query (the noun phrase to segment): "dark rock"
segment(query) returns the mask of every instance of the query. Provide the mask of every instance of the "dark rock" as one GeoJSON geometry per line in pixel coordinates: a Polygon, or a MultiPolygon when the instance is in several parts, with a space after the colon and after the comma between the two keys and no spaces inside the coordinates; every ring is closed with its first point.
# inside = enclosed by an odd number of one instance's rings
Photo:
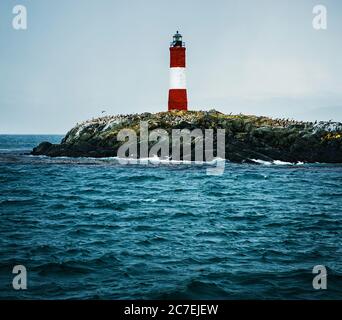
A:
{"type": "Polygon", "coordinates": [[[213,109],[208,112],[198,111],[182,111],[162,112],[154,114],[148,113],[129,115],[108,116],[97,119],[93,119],[77,125],[68,132],[60,144],[52,144],[46,141],[33,149],[32,154],[37,155],[79,157],[112,157],[117,155],[117,150],[123,142],[117,141],[117,133],[124,128],[133,129],[137,134],[139,144],[140,121],[148,121],[150,130],[158,128],[163,129],[170,133],[174,129],[225,129],[226,139],[226,159],[235,162],[253,162],[252,159],[257,159],[265,161],[279,160],[289,162],[315,162],[342,163],[342,123],[324,122],[315,123],[307,122],[297,122],[293,120],[277,119],[262,117],[242,115],[225,115],[213,109]]]}
{"type": "Polygon", "coordinates": [[[47,154],[49,150],[50,150],[53,145],[49,142],[43,142],[38,145],[38,146],[33,149],[32,154],[33,155],[43,155],[47,154]]]}

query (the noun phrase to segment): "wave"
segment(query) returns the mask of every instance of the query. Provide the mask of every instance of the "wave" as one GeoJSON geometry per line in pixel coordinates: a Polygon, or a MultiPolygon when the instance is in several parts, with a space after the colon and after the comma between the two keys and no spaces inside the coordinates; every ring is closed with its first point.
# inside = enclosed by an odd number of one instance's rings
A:
{"type": "Polygon", "coordinates": [[[83,263],[75,262],[48,262],[32,268],[32,270],[37,272],[40,276],[45,275],[58,274],[62,276],[66,276],[78,274],[87,274],[93,272],[93,269],[83,263]]]}
{"type": "Polygon", "coordinates": [[[22,206],[33,205],[37,203],[37,199],[33,198],[22,199],[18,198],[14,198],[12,199],[8,199],[2,200],[0,201],[0,205],[13,206],[22,206]]]}
{"type": "Polygon", "coordinates": [[[29,152],[32,150],[28,148],[0,148],[0,153],[4,153],[11,152],[9,153],[22,152],[29,152]]]}
{"type": "Polygon", "coordinates": [[[209,161],[204,161],[206,160],[201,161],[181,160],[175,160],[168,158],[163,158],[156,156],[152,156],[154,157],[141,158],[137,159],[125,158],[114,157],[110,158],[101,158],[104,159],[114,159],[119,161],[120,162],[126,162],[138,164],[148,164],[146,163],[153,164],[189,164],[204,165],[202,164],[209,165],[215,165],[219,162],[224,162],[227,160],[220,158],[214,158],[213,160],[209,161]]]}
{"type": "Polygon", "coordinates": [[[212,160],[208,161],[184,160],[175,160],[168,158],[163,158],[156,156],[144,158],[121,158],[116,156],[114,157],[105,157],[101,158],[91,157],[70,157],[64,156],[51,158],[51,157],[43,155],[27,155],[32,158],[43,159],[47,159],[52,162],[58,162],[62,161],[62,163],[74,163],[78,164],[99,163],[127,164],[131,164],[144,165],[149,164],[154,165],[165,164],[169,165],[172,164],[199,165],[216,165],[219,163],[225,162],[228,160],[221,158],[217,157],[212,160]]]}
{"type": "Polygon", "coordinates": [[[298,165],[303,165],[306,163],[300,161],[295,163],[291,162],[287,162],[279,160],[267,161],[259,159],[249,159],[252,161],[258,164],[265,165],[269,165],[267,166],[274,165],[289,165],[293,166],[298,165]]]}
{"type": "Polygon", "coordinates": [[[185,281],[184,285],[178,287],[173,289],[166,292],[160,292],[152,295],[152,299],[172,300],[189,299],[224,299],[230,297],[230,293],[216,283],[212,283],[198,279],[189,279],[191,280],[185,281]]]}
{"type": "MultiPolygon", "coordinates": [[[[227,163],[231,163],[229,160],[218,157],[210,161],[182,160],[176,160],[169,158],[163,158],[156,156],[144,158],[133,158],[107,157],[100,158],[92,157],[69,157],[65,156],[57,157],[51,157],[43,155],[18,154],[13,153],[14,156],[25,156],[26,158],[40,160],[44,162],[59,164],[68,164],[91,165],[123,165],[127,164],[132,165],[178,165],[215,166],[221,166],[227,163]]],[[[249,158],[250,163],[252,163],[267,166],[310,166],[341,166],[342,163],[308,163],[300,161],[296,162],[289,162],[278,160],[269,161],[258,159],[253,159],[249,158]]],[[[4,156],[9,154],[3,153],[4,156]]],[[[0,148],[0,156],[2,154],[0,148]]]]}

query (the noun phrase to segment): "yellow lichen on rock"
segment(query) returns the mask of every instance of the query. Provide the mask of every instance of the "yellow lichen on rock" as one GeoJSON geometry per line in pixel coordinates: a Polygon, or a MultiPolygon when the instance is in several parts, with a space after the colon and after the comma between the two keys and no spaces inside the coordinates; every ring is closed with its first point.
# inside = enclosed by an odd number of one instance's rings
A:
{"type": "Polygon", "coordinates": [[[342,138],[342,134],[341,132],[337,132],[333,133],[330,132],[328,133],[324,136],[322,138],[323,141],[328,141],[340,139],[342,138]]]}

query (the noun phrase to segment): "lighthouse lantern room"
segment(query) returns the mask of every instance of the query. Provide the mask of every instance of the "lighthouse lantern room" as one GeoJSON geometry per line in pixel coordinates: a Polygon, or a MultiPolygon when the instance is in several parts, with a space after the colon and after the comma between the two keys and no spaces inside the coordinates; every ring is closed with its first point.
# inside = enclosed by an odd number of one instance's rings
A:
{"type": "Polygon", "coordinates": [[[173,40],[170,45],[170,82],[169,89],[168,110],[187,110],[187,100],[186,77],[185,73],[186,63],[186,51],[185,44],[182,40],[182,35],[178,32],[173,36],[173,40]]]}

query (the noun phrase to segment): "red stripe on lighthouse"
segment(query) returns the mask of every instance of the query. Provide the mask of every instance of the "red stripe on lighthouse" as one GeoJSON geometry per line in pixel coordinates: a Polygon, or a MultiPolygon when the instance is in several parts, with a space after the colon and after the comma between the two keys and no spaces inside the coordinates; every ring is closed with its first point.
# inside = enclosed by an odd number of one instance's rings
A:
{"type": "Polygon", "coordinates": [[[168,110],[187,110],[187,93],[186,89],[170,89],[169,91],[168,110]]]}
{"type": "Polygon", "coordinates": [[[176,67],[186,67],[186,48],[184,47],[170,47],[170,66],[171,68],[176,67]]]}

